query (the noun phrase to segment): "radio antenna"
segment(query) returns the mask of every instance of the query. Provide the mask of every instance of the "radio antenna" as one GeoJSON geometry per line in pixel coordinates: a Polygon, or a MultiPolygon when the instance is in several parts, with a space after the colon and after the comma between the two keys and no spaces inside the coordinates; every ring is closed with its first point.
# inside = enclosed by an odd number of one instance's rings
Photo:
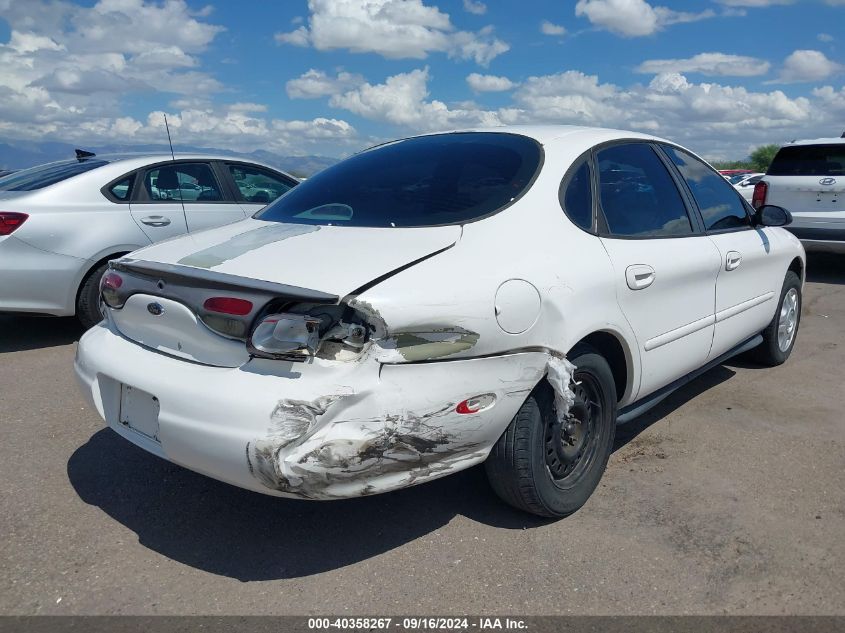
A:
{"type": "Polygon", "coordinates": [[[179,199],[183,212],[183,217],[187,220],[186,212],[182,193],[181,184],[178,173],[175,167],[175,156],[174,152],[166,114],[162,113],[164,120],[168,138],[168,141],[171,153],[171,157],[174,164],[174,174],[176,178],[177,188],[179,199]]]}
{"type": "Polygon", "coordinates": [[[163,113],[164,120],[167,134],[168,138],[168,141],[171,153],[172,160],[175,162],[175,154],[174,154],[172,142],[167,119],[166,114],[163,113]]]}

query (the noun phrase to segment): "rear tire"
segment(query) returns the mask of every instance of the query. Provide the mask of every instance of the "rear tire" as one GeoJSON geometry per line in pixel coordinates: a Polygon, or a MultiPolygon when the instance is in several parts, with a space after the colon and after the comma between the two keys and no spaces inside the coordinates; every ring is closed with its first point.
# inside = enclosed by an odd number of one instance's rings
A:
{"type": "Polygon", "coordinates": [[[108,268],[108,262],[105,262],[88,273],[81,284],[77,297],[76,306],[76,314],[77,318],[85,329],[89,329],[101,321],[103,318],[100,308],[100,293],[99,286],[101,278],[108,268]]]}
{"type": "Polygon", "coordinates": [[[569,384],[576,394],[576,402],[570,410],[565,427],[559,423],[555,411],[553,390],[545,380],[538,385],[519,410],[485,462],[486,471],[492,488],[503,501],[519,509],[543,517],[566,517],[581,508],[598,485],[612,449],[616,422],[616,394],[614,377],[607,362],[593,347],[579,345],[569,354],[569,360],[575,365],[574,380],[569,384]]]}
{"type": "Polygon", "coordinates": [[[751,351],[751,358],[758,363],[767,366],[776,366],[784,363],[790,356],[796,340],[801,317],[802,299],[801,280],[795,272],[788,271],[785,278],[777,308],[771,322],[762,333],[764,341],[758,347],[751,351]]]}

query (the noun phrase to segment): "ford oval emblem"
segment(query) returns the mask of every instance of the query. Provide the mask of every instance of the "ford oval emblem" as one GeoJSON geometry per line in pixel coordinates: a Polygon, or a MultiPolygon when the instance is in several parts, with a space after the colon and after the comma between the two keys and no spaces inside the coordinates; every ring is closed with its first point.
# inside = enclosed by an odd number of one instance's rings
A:
{"type": "Polygon", "coordinates": [[[147,309],[149,313],[155,316],[159,316],[164,313],[164,309],[158,302],[154,302],[147,305],[147,309]]]}
{"type": "Polygon", "coordinates": [[[819,184],[826,186],[833,185],[836,183],[836,179],[831,177],[828,177],[820,179],[819,184]]]}

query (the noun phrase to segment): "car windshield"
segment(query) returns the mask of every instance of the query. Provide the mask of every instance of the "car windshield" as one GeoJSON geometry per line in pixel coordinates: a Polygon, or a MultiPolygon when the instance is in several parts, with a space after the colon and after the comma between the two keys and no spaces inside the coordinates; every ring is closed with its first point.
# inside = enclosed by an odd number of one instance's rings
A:
{"type": "Polygon", "coordinates": [[[30,191],[40,189],[57,183],[77,175],[108,164],[108,161],[100,160],[85,159],[83,160],[70,160],[51,163],[34,167],[16,172],[4,177],[0,178],[0,191],[30,191]]]}
{"type": "Polygon", "coordinates": [[[749,176],[745,173],[742,174],[738,174],[731,176],[728,177],[728,181],[732,184],[737,184],[749,176]]]}
{"type": "Polygon", "coordinates": [[[492,133],[451,133],[407,139],[365,151],[319,173],[291,190],[256,215],[261,220],[300,224],[369,227],[412,227],[466,223],[491,214],[507,206],[527,190],[542,163],[542,149],[537,142],[524,135],[492,133]]]}
{"type": "Polygon", "coordinates": [[[800,176],[828,176],[845,175],[845,143],[838,144],[802,145],[787,146],[780,149],[768,170],[768,175],[781,176],[795,175],[800,176]]]}

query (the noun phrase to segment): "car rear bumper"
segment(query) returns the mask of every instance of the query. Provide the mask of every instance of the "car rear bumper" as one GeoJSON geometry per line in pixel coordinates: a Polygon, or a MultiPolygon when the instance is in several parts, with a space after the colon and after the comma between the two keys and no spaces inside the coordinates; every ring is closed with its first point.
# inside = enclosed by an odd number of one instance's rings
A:
{"type": "Polygon", "coordinates": [[[791,225],[784,228],[800,239],[807,252],[824,252],[845,253],[845,222],[837,222],[835,223],[805,223],[797,226],[791,225]]]}
{"type": "Polygon", "coordinates": [[[540,351],[477,359],[384,366],[371,360],[342,363],[316,360],[309,364],[254,359],[240,368],[219,368],[188,362],[144,348],[120,336],[104,322],[82,336],[74,366],[83,391],[109,426],[126,439],[152,453],[203,474],[251,490],[274,495],[318,499],[354,497],[401,488],[454,472],[483,461],[545,370],[548,356],[540,351]],[[123,384],[157,399],[157,428],[145,434],[121,422],[123,384]],[[495,394],[495,405],[479,413],[464,415],[456,413],[455,406],[464,399],[486,393],[495,394]]]}
{"type": "Polygon", "coordinates": [[[0,312],[12,312],[46,314],[61,316],[69,316],[75,313],[75,304],[76,281],[86,264],[85,260],[70,256],[53,253],[36,248],[12,235],[0,240],[0,312]]]}

